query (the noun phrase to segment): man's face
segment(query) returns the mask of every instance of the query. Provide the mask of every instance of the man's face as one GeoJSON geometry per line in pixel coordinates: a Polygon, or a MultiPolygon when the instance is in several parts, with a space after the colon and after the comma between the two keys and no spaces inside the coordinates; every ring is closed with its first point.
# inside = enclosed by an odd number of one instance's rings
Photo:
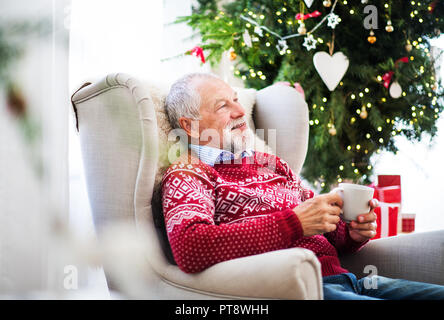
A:
{"type": "MultiPolygon", "coordinates": [[[[230,86],[223,81],[218,79],[197,79],[196,88],[201,97],[201,101],[200,112],[201,120],[193,122],[194,127],[198,124],[199,140],[199,144],[206,145],[231,151],[237,153],[250,146],[252,140],[253,134],[249,128],[245,116],[245,111],[238,101],[237,94],[230,86]]],[[[197,132],[197,128],[193,127],[191,131],[197,132]]]]}

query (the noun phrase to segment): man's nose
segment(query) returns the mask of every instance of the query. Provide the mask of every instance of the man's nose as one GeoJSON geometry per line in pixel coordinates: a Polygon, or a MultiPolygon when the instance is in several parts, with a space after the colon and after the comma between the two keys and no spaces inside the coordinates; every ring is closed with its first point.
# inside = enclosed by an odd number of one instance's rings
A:
{"type": "Polygon", "coordinates": [[[234,103],[233,106],[231,114],[231,116],[234,120],[235,119],[242,117],[245,115],[245,111],[243,107],[242,107],[240,103],[234,103]]]}

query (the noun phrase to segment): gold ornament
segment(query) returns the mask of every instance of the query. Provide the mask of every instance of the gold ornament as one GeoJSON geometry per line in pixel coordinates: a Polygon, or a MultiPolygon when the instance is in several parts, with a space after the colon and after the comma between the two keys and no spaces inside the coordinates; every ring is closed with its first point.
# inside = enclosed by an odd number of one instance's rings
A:
{"type": "Polygon", "coordinates": [[[301,23],[297,30],[299,34],[304,35],[308,32],[307,31],[304,23],[301,23]]]}
{"type": "Polygon", "coordinates": [[[337,133],[337,131],[334,125],[332,125],[330,129],[328,131],[330,135],[335,136],[337,133]]]}
{"type": "Polygon", "coordinates": [[[376,42],[377,39],[372,29],[370,32],[370,34],[368,38],[367,37],[368,42],[372,44],[376,42]]]}
{"type": "Polygon", "coordinates": [[[232,61],[236,59],[237,57],[237,55],[235,51],[234,52],[234,48],[230,48],[230,50],[228,52],[228,58],[232,61]]]}
{"type": "Polygon", "coordinates": [[[360,114],[360,116],[362,119],[366,119],[368,115],[368,113],[365,106],[362,106],[360,114]]]}
{"type": "Polygon", "coordinates": [[[412,45],[408,39],[407,42],[407,43],[405,47],[406,51],[409,52],[411,51],[413,47],[412,46],[412,45]]]}
{"type": "Polygon", "coordinates": [[[330,7],[332,5],[331,0],[327,0],[323,1],[324,8],[325,7],[330,7]]]}
{"type": "Polygon", "coordinates": [[[392,26],[392,22],[389,20],[387,23],[386,27],[385,28],[386,31],[388,32],[392,32],[394,31],[394,27],[392,26]]]}

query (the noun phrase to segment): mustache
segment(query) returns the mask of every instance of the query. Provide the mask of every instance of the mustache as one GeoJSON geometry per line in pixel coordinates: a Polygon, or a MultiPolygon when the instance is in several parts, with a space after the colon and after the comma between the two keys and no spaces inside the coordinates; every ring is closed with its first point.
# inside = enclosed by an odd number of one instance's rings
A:
{"type": "Polygon", "coordinates": [[[246,119],[244,117],[237,119],[231,121],[224,129],[229,131],[241,126],[244,124],[246,124],[248,126],[246,119]]]}

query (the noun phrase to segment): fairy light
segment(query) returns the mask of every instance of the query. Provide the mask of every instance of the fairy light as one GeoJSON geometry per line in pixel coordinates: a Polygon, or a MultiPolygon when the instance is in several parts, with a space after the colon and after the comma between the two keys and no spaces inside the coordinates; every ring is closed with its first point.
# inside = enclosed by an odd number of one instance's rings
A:
{"type": "Polygon", "coordinates": [[[366,136],[367,139],[370,139],[371,137],[370,133],[367,133],[366,136]]]}
{"type": "Polygon", "coordinates": [[[344,170],[344,166],[342,165],[340,165],[339,168],[340,171],[343,171],[344,170]]]}
{"type": "Polygon", "coordinates": [[[347,146],[347,150],[350,151],[351,150],[351,146],[349,146],[351,145],[347,146]]]}
{"type": "Polygon", "coordinates": [[[352,98],[353,100],[356,98],[355,94],[352,94],[351,96],[351,100],[352,98]]]}
{"type": "Polygon", "coordinates": [[[380,125],[377,129],[378,132],[381,132],[382,131],[382,127],[380,125]]]}

